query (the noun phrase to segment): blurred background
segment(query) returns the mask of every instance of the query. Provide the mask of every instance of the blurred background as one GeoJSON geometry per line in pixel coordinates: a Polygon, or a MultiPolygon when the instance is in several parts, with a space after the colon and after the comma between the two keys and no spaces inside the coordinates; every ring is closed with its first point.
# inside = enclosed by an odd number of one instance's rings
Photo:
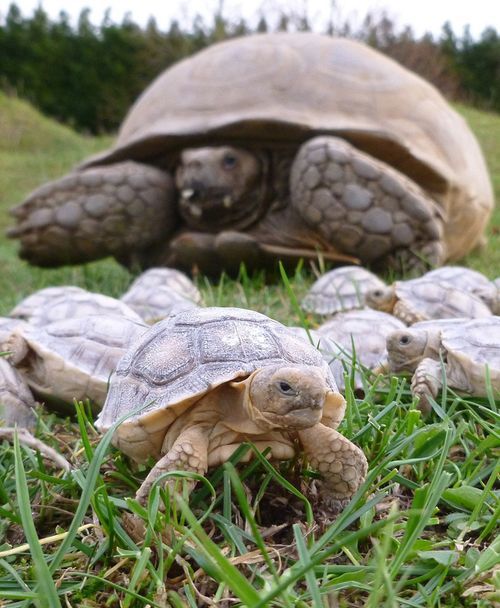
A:
{"type": "Polygon", "coordinates": [[[58,0],[20,0],[0,7],[0,90],[9,95],[26,99],[45,114],[85,134],[103,134],[115,132],[132,102],[154,77],[171,64],[216,41],[255,32],[311,30],[359,39],[382,51],[432,82],[451,100],[464,102],[484,110],[500,112],[500,4],[496,0],[410,2],[361,0],[355,2],[322,0],[278,1],[210,1],[128,2],[88,0],[65,2],[58,0]]]}

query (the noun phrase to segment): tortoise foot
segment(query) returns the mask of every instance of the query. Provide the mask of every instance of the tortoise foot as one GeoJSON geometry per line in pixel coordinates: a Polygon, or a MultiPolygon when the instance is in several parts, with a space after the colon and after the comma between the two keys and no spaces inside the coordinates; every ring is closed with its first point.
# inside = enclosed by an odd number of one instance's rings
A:
{"type": "Polygon", "coordinates": [[[120,257],[130,252],[145,249],[171,233],[176,221],[172,180],[167,173],[156,168],[132,162],[124,162],[109,166],[97,167],[71,173],[57,181],[51,182],[34,191],[24,202],[10,212],[17,218],[17,226],[9,230],[8,237],[20,239],[20,256],[33,264],[41,266],[52,266],[89,261],[110,255],[120,257]]]}
{"type": "Polygon", "coordinates": [[[419,186],[405,175],[387,164],[366,154],[339,138],[322,136],[314,138],[302,145],[292,166],[291,179],[291,203],[307,224],[339,250],[357,256],[365,263],[387,260],[387,256],[396,251],[418,252],[417,256],[427,260],[429,264],[441,263],[443,259],[442,249],[443,221],[442,213],[436,202],[425,193],[419,186]]]}
{"type": "Polygon", "coordinates": [[[383,260],[383,266],[394,270],[399,274],[409,278],[421,276],[433,268],[441,266],[444,262],[446,258],[444,242],[437,240],[427,242],[420,247],[399,249],[387,256],[383,260]]]}

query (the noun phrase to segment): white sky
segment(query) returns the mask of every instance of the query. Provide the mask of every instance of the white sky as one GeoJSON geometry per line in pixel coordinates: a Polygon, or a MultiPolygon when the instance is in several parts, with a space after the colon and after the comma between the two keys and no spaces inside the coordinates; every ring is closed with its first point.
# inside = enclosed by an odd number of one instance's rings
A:
{"type": "MultiPolygon", "coordinates": [[[[477,38],[486,27],[492,26],[500,33],[500,0],[244,0],[65,0],[14,0],[24,16],[29,17],[37,6],[41,5],[51,18],[57,19],[60,11],[65,10],[75,21],[83,7],[91,8],[91,22],[101,24],[106,8],[110,8],[112,21],[120,23],[126,13],[130,13],[132,20],[143,27],[153,14],[160,29],[167,29],[173,18],[178,19],[182,25],[189,26],[194,15],[200,14],[207,23],[222,3],[223,14],[229,18],[241,16],[254,24],[262,13],[271,21],[281,8],[300,13],[306,11],[315,29],[322,30],[332,14],[334,23],[349,21],[356,27],[368,12],[379,14],[384,10],[400,29],[409,24],[418,37],[427,31],[439,35],[442,25],[449,20],[456,35],[461,35],[465,25],[469,25],[473,36],[477,38]]],[[[11,0],[0,0],[0,19],[5,16],[11,0]]]]}

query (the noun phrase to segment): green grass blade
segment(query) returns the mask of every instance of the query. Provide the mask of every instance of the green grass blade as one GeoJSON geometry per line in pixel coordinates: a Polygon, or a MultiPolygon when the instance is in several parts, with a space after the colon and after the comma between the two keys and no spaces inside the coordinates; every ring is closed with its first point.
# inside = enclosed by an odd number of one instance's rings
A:
{"type": "Polygon", "coordinates": [[[33,560],[34,571],[38,586],[37,598],[34,602],[41,608],[56,608],[61,606],[57,590],[54,583],[43,552],[32,516],[29,493],[18,436],[15,432],[14,439],[15,473],[16,477],[16,489],[20,515],[23,527],[33,560]]]}
{"type": "MultiPolygon", "coordinates": [[[[305,578],[312,600],[311,606],[314,608],[324,608],[315,573],[311,567],[305,573],[305,578]]],[[[311,558],[306,546],[302,533],[298,524],[293,524],[293,531],[296,544],[299,561],[305,566],[312,566],[311,558]]]]}
{"type": "Polygon", "coordinates": [[[190,527],[190,532],[189,536],[195,541],[198,547],[209,561],[217,573],[219,578],[225,582],[229,588],[231,588],[238,598],[248,606],[253,606],[257,604],[260,598],[259,594],[255,589],[239,571],[222,553],[219,547],[209,538],[188,506],[181,496],[176,495],[174,498],[182,511],[190,527]]]}

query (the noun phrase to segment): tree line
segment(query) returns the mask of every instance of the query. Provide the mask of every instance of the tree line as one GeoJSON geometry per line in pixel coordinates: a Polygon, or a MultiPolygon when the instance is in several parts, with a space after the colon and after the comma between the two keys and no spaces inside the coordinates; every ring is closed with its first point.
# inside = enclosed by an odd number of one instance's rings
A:
{"type": "MultiPolygon", "coordinates": [[[[278,21],[271,26],[263,16],[253,27],[242,19],[235,21],[227,19],[220,10],[208,24],[197,16],[188,29],[174,20],[166,31],[161,31],[153,18],[143,29],[126,16],[121,23],[113,23],[107,14],[99,26],[91,24],[89,9],[81,11],[76,25],[71,24],[68,14],[61,12],[57,20],[51,20],[41,7],[29,18],[23,16],[18,6],[13,2],[0,24],[0,88],[8,93],[27,99],[44,113],[83,132],[100,133],[115,131],[131,104],[145,87],[162,71],[175,62],[217,41],[254,32],[311,30],[307,16],[283,13],[278,21]]],[[[325,33],[352,37],[361,40],[382,51],[429,80],[450,98],[465,101],[500,113],[500,37],[494,28],[487,28],[476,41],[466,28],[460,36],[453,32],[449,24],[445,24],[440,35],[416,37],[410,27],[398,32],[392,21],[385,15],[374,18],[369,14],[355,31],[348,23],[336,24],[332,22],[325,25],[325,33]]]]}

